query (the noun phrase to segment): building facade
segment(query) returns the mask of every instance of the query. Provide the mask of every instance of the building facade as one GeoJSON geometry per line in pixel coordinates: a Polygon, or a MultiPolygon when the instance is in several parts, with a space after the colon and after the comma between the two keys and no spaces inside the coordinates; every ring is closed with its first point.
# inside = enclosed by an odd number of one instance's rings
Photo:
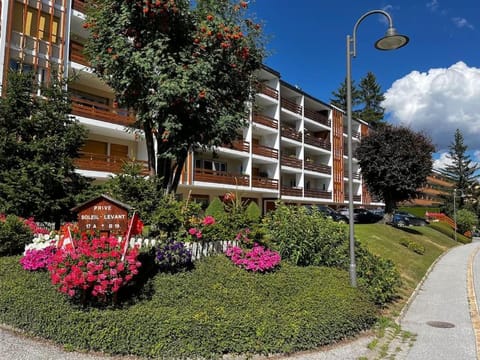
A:
{"type": "MultiPolygon", "coordinates": [[[[357,161],[353,159],[353,174],[348,174],[346,117],[343,111],[318,99],[283,81],[279,73],[265,66],[258,73],[258,90],[251,107],[247,126],[238,132],[237,141],[211,152],[190,153],[178,189],[178,197],[189,198],[206,203],[228,192],[234,192],[243,198],[257,203],[264,212],[272,208],[277,200],[298,204],[325,204],[335,207],[343,207],[348,202],[347,185],[350,175],[353,179],[353,198],[356,206],[375,207],[383,205],[371,199],[362,181],[357,161]]],[[[84,2],[80,0],[3,0],[1,5],[0,54],[2,84],[5,84],[8,69],[22,66],[25,71],[34,71],[39,82],[44,82],[55,71],[75,76],[68,89],[72,99],[72,113],[89,131],[88,139],[76,164],[79,172],[100,182],[119,172],[124,161],[146,162],[147,156],[145,142],[140,133],[125,130],[134,123],[134,115],[127,110],[116,107],[113,91],[93,74],[81,51],[89,33],[84,27],[84,2]]],[[[354,149],[368,130],[367,123],[354,120],[352,135],[354,149]]]]}

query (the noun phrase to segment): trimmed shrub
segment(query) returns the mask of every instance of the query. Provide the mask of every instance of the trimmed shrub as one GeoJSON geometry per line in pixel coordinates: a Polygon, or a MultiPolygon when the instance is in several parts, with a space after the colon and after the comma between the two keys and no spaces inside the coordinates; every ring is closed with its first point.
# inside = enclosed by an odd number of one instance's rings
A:
{"type": "MultiPolygon", "coordinates": [[[[297,265],[306,266],[311,265],[337,267],[348,271],[350,265],[348,227],[325,218],[319,211],[308,211],[304,207],[288,206],[279,203],[276,210],[268,214],[264,220],[267,235],[276,246],[283,260],[289,260],[297,265]]],[[[357,261],[357,271],[365,290],[377,305],[382,306],[395,299],[396,292],[401,283],[400,276],[393,263],[372,254],[358,243],[355,243],[355,254],[357,261]]]]}
{"type": "Polygon", "coordinates": [[[17,255],[24,252],[25,246],[31,242],[33,234],[29,226],[25,224],[24,220],[14,215],[0,216],[0,256],[9,255],[17,255]]]}
{"type": "Polygon", "coordinates": [[[376,319],[376,308],[361,291],[349,286],[348,272],[322,267],[296,267],[286,264],[275,272],[263,274],[247,272],[235,266],[223,255],[206,258],[198,262],[194,271],[172,274],[159,272],[151,283],[153,288],[152,297],[127,308],[117,309],[80,308],[74,306],[50,285],[48,274],[44,272],[28,272],[21,270],[18,257],[0,258],[0,322],[51,340],[75,350],[91,350],[114,354],[128,354],[149,358],[221,358],[226,354],[273,354],[307,350],[334,343],[371,327],[376,319]]]}
{"type": "Polygon", "coordinates": [[[259,222],[261,218],[261,210],[257,204],[257,203],[253,202],[250,202],[246,208],[245,213],[248,220],[253,223],[259,222]]]}
{"type": "Polygon", "coordinates": [[[212,216],[216,219],[220,219],[222,217],[226,215],[223,202],[217,197],[214,197],[213,199],[208,206],[205,211],[205,215],[208,216],[212,216]]]}

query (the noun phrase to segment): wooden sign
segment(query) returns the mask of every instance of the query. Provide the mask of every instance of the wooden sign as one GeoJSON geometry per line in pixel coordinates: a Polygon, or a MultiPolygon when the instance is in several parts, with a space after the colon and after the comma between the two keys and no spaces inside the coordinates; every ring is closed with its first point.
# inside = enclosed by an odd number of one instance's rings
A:
{"type": "Polygon", "coordinates": [[[87,231],[92,230],[100,232],[101,235],[122,235],[128,230],[128,212],[133,208],[105,195],[101,195],[101,196],[86,202],[72,209],[72,211],[77,213],[78,226],[81,231],[87,231]]]}

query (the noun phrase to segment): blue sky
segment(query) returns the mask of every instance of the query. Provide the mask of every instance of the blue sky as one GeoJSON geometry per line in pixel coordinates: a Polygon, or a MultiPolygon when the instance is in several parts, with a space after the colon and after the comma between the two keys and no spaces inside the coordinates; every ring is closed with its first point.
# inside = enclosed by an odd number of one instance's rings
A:
{"type": "Polygon", "coordinates": [[[409,37],[411,42],[405,47],[394,51],[377,51],[373,44],[386,33],[387,25],[384,16],[375,14],[366,18],[357,28],[357,57],[352,60],[352,77],[356,83],[370,70],[374,73],[387,98],[384,104],[389,122],[406,125],[417,131],[423,131],[430,135],[437,149],[435,157],[440,163],[446,161],[445,152],[453,140],[454,131],[459,128],[474,160],[480,159],[480,12],[475,0],[421,0],[375,1],[251,0],[250,9],[264,24],[264,32],[268,38],[267,47],[270,54],[264,63],[280,72],[283,80],[326,102],[330,101],[332,91],[336,90],[344,79],[346,70],[346,35],[351,34],[356,21],[367,11],[381,9],[391,13],[396,31],[409,37]]]}

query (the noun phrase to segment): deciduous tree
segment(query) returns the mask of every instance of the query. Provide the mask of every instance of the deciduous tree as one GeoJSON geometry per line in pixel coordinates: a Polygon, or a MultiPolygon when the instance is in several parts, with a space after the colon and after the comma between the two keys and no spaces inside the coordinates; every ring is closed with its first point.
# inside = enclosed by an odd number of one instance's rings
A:
{"type": "Polygon", "coordinates": [[[370,193],[384,199],[386,214],[392,214],[398,202],[415,197],[419,188],[425,184],[427,176],[431,173],[433,164],[432,155],[434,151],[434,147],[430,139],[424,134],[415,132],[408,128],[399,126],[386,125],[370,132],[368,136],[364,137],[356,151],[356,156],[360,166],[363,179],[370,193]]]}
{"type": "Polygon", "coordinates": [[[211,148],[232,141],[236,135],[236,130],[246,124],[247,101],[251,100],[255,90],[255,73],[261,66],[264,54],[261,26],[246,16],[247,1],[233,2],[229,0],[198,0],[194,2],[187,0],[94,0],[89,8],[84,26],[89,29],[91,34],[86,45],[86,52],[97,75],[113,88],[119,105],[133,109],[136,114],[136,127],[143,130],[146,140],[150,171],[163,179],[163,188],[168,192],[175,192],[188,151],[211,148]]]}

